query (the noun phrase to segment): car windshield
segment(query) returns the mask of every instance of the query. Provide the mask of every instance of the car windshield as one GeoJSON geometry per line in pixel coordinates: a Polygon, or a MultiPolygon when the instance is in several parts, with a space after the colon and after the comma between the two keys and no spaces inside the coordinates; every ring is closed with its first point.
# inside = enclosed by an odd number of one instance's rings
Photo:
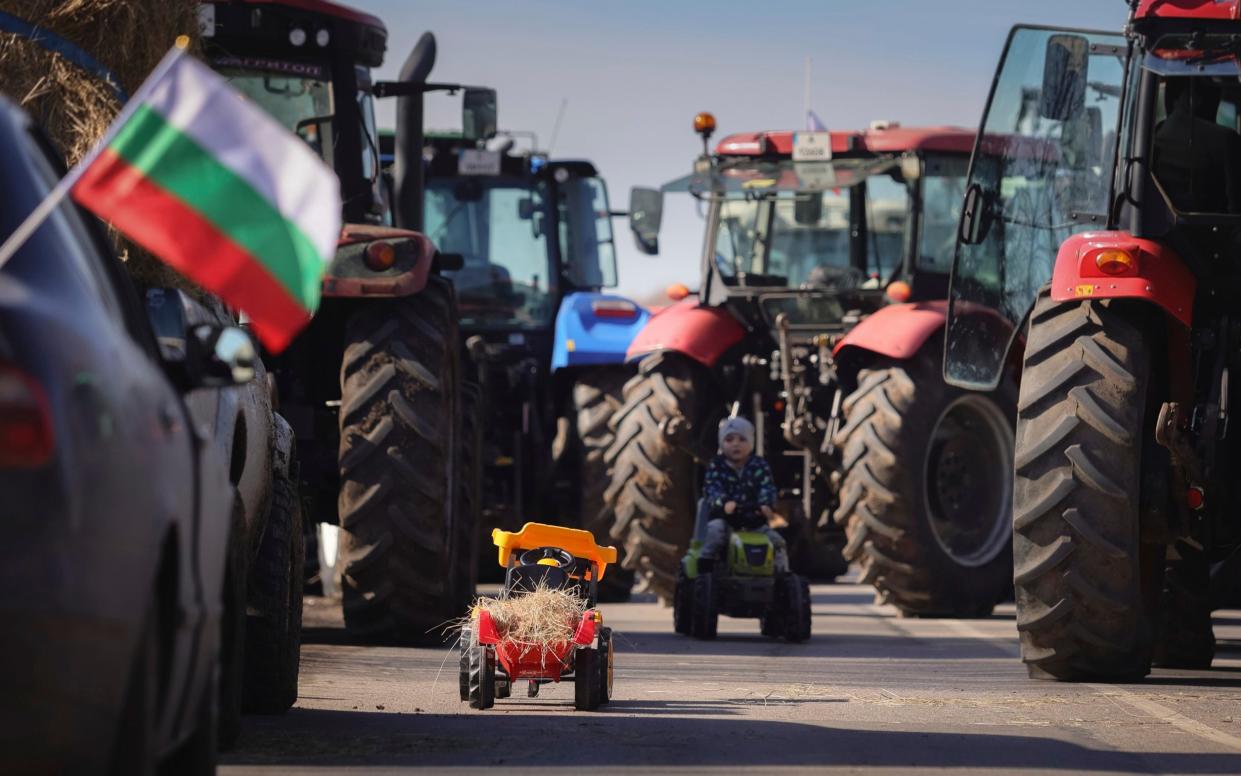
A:
{"type": "Polygon", "coordinates": [[[546,184],[506,178],[463,177],[428,181],[425,211],[425,232],[441,252],[462,254],[465,266],[449,274],[457,290],[463,324],[486,327],[536,328],[546,326],[551,320],[554,277],[550,277],[547,232],[551,227],[546,184]]]}
{"type": "Polygon", "coordinates": [[[220,58],[214,61],[214,67],[235,88],[262,107],[282,125],[302,138],[325,162],[332,163],[331,120],[333,109],[330,72],[328,67],[314,64],[231,58],[220,58]]]}
{"type": "Polygon", "coordinates": [[[879,286],[902,262],[908,218],[908,188],[887,174],[877,174],[865,179],[852,179],[859,188],[814,186],[800,190],[779,189],[757,195],[754,189],[728,193],[718,199],[719,220],[714,237],[714,260],[726,283],[804,288],[830,288],[879,286]],[[851,236],[856,222],[867,224],[866,267],[854,267],[851,258],[851,236]],[[852,211],[864,200],[865,218],[852,211]]]}

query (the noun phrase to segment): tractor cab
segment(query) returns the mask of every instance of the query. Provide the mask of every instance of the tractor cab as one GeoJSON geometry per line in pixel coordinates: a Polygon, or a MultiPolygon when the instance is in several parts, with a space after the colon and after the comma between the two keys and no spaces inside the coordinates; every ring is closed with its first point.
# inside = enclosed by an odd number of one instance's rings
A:
{"type": "Polygon", "coordinates": [[[704,306],[729,308],[744,319],[774,333],[781,315],[794,333],[842,333],[854,322],[888,302],[944,298],[960,197],[950,193],[961,190],[973,133],[953,128],[908,129],[881,121],[865,132],[813,132],[769,131],[729,135],[719,142],[713,155],[704,151],[715,124],[710,114],[699,114],[695,123],[705,145],[692,173],[654,190],[635,189],[630,218],[641,248],[653,249],[663,194],[686,191],[706,205],[707,219],[699,299],[704,306]]]}

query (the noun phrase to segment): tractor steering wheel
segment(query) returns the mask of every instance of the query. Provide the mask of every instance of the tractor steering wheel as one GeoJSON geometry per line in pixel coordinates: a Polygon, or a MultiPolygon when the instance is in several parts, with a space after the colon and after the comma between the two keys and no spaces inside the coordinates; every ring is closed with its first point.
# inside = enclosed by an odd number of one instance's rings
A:
{"type": "Polygon", "coordinates": [[[553,566],[567,571],[573,568],[575,560],[571,554],[560,548],[549,546],[545,546],[525,551],[519,556],[520,565],[540,565],[553,566]]]}

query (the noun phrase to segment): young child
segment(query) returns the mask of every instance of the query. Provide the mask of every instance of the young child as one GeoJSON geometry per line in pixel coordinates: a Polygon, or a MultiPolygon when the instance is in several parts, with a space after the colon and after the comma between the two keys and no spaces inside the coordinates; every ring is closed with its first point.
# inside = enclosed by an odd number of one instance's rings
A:
{"type": "Polygon", "coordinates": [[[771,468],[765,459],[752,454],[754,448],[755,428],[751,422],[741,417],[733,417],[721,422],[718,435],[720,452],[712,461],[705,476],[704,497],[712,517],[707,524],[699,568],[705,571],[711,570],[724,548],[729,528],[764,532],[774,544],[774,564],[776,573],[788,573],[787,543],[767,522],[773,515],[772,507],[777,495],[771,468]],[[743,513],[742,506],[758,507],[759,514],[743,513]]]}

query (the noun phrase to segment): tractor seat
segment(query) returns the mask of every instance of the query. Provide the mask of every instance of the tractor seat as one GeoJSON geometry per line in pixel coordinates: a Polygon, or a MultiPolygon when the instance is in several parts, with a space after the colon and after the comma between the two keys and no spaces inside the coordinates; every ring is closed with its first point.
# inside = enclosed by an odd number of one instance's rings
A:
{"type": "Polygon", "coordinates": [[[508,578],[506,586],[510,593],[524,593],[533,592],[541,585],[549,589],[561,589],[569,586],[571,579],[567,573],[557,566],[531,564],[514,567],[508,573],[508,578]]]}

